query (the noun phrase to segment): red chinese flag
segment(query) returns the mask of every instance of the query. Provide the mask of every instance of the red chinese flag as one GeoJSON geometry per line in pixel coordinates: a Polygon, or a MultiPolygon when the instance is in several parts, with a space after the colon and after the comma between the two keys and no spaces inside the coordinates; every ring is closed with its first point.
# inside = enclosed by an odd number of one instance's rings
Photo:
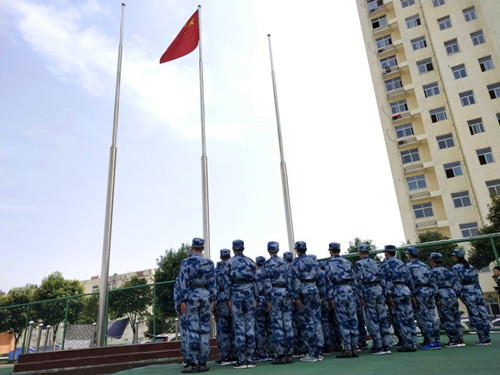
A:
{"type": "Polygon", "coordinates": [[[199,42],[199,30],[198,9],[188,20],[174,40],[163,54],[160,60],[160,64],[179,58],[188,54],[194,50],[197,46],[199,42]]]}

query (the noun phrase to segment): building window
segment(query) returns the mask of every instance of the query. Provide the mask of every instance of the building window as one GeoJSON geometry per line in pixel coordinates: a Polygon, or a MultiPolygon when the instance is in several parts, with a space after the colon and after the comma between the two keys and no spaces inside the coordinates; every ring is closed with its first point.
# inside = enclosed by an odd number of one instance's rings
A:
{"type": "Polygon", "coordinates": [[[432,206],[433,205],[429,202],[426,203],[418,204],[413,205],[413,209],[416,219],[417,219],[434,216],[432,206]]]}
{"type": "Polygon", "coordinates": [[[472,237],[477,235],[478,231],[478,227],[477,223],[473,222],[475,223],[470,223],[460,224],[459,227],[462,233],[462,235],[464,238],[468,237],[472,237]]]}
{"type": "Polygon", "coordinates": [[[434,69],[433,66],[432,59],[430,58],[423,60],[417,62],[417,67],[420,74],[422,74],[433,70],[434,69]]]}
{"type": "Polygon", "coordinates": [[[390,103],[391,112],[392,114],[396,114],[407,111],[408,109],[408,107],[406,99],[401,100],[396,102],[390,103]]]}
{"type": "Polygon", "coordinates": [[[444,107],[440,107],[432,110],[430,110],[430,114],[432,123],[434,123],[445,120],[447,119],[447,115],[446,111],[444,107]]]}
{"type": "Polygon", "coordinates": [[[452,163],[444,164],[445,173],[447,178],[451,178],[455,177],[460,176],[463,174],[460,162],[454,162],[452,163]]]}
{"type": "Polygon", "coordinates": [[[491,148],[492,147],[489,147],[485,148],[477,150],[476,151],[480,164],[483,165],[487,164],[492,163],[494,162],[492,153],[491,148]]]}
{"type": "Polygon", "coordinates": [[[475,32],[470,34],[472,41],[474,46],[485,43],[485,39],[482,30],[475,32]]]}
{"type": "Polygon", "coordinates": [[[441,94],[440,93],[439,87],[437,82],[436,82],[426,85],[423,86],[424,94],[426,98],[429,97],[437,95],[441,94]]]}
{"type": "Polygon", "coordinates": [[[466,21],[467,22],[471,21],[477,18],[477,15],[474,7],[472,7],[463,10],[464,17],[466,21]]]}
{"type": "Polygon", "coordinates": [[[446,16],[446,17],[441,18],[437,20],[440,30],[444,30],[452,27],[451,22],[450,16],[446,16]]]}
{"type": "Polygon", "coordinates": [[[422,24],[418,13],[416,15],[406,18],[405,20],[408,29],[416,27],[422,24]]]}
{"type": "Polygon", "coordinates": [[[369,0],[368,3],[368,7],[370,12],[372,12],[374,11],[378,8],[382,6],[383,6],[383,0],[369,0]]]}
{"type": "Polygon", "coordinates": [[[401,77],[397,77],[397,78],[386,80],[385,83],[386,88],[387,92],[389,92],[396,89],[402,88],[402,82],[401,77]]]}
{"type": "Polygon", "coordinates": [[[468,191],[462,191],[464,192],[452,193],[451,195],[455,208],[459,208],[469,206],[471,206],[471,202],[470,198],[469,193],[468,191]]]}
{"type": "Polygon", "coordinates": [[[405,164],[418,161],[420,160],[418,149],[419,148],[413,148],[415,149],[405,150],[407,151],[402,151],[401,154],[402,163],[405,164]]]}
{"type": "Polygon", "coordinates": [[[497,180],[486,181],[486,185],[489,191],[490,195],[495,193],[500,195],[500,179],[495,179],[497,180]]]}
{"type": "Polygon", "coordinates": [[[411,5],[414,5],[415,4],[415,0],[401,0],[401,4],[403,8],[407,7],[411,5]]]}
{"type": "Polygon", "coordinates": [[[453,137],[451,133],[448,134],[436,137],[438,145],[440,149],[450,148],[455,146],[454,143],[453,137]]]}
{"type": "Polygon", "coordinates": [[[491,56],[488,56],[478,59],[479,64],[482,72],[489,70],[494,68],[491,56]]]}
{"type": "Polygon", "coordinates": [[[475,119],[467,121],[471,135],[473,135],[484,132],[485,131],[484,128],[483,123],[481,118],[476,118],[478,119],[475,119]]]}
{"type": "Polygon", "coordinates": [[[453,54],[459,52],[459,47],[457,39],[453,39],[444,43],[445,49],[446,47],[447,54],[453,54]]]}
{"type": "Polygon", "coordinates": [[[372,19],[371,21],[373,29],[376,29],[380,27],[384,26],[388,24],[387,18],[385,15],[372,19]]]}
{"type": "Polygon", "coordinates": [[[427,47],[427,43],[425,37],[426,36],[421,36],[421,37],[411,40],[411,43],[413,50],[418,50],[427,47]]]}
{"type": "Polygon", "coordinates": [[[99,290],[99,286],[97,285],[93,285],[92,288],[92,293],[98,292],[99,290]]]}
{"type": "Polygon", "coordinates": [[[462,106],[466,106],[470,105],[475,104],[475,99],[473,94],[473,90],[468,90],[470,91],[463,92],[459,94],[460,99],[462,104],[462,106]]]}
{"type": "Polygon", "coordinates": [[[499,124],[500,126],[500,113],[498,113],[496,114],[497,120],[497,121],[499,124]]]}
{"type": "Polygon", "coordinates": [[[434,6],[434,7],[438,7],[445,4],[445,0],[432,0],[432,2],[434,6]]]}
{"type": "Polygon", "coordinates": [[[419,175],[406,178],[409,189],[410,190],[415,190],[422,189],[427,187],[425,177],[425,175],[421,174],[423,175],[419,175]]]}
{"type": "Polygon", "coordinates": [[[467,77],[467,73],[464,64],[463,64],[452,67],[451,69],[455,79],[458,79],[467,77]]]}
{"type": "Polygon", "coordinates": [[[500,83],[494,83],[496,84],[488,85],[487,88],[491,99],[495,99],[499,97],[500,97],[500,83]]]}
{"type": "Polygon", "coordinates": [[[381,66],[383,70],[387,70],[388,69],[390,70],[391,67],[397,66],[397,61],[396,56],[391,56],[380,60],[381,66]]]}
{"type": "Polygon", "coordinates": [[[397,138],[401,138],[410,136],[414,135],[414,133],[413,128],[411,123],[407,123],[409,124],[405,124],[398,126],[395,127],[397,138]]]}
{"type": "Polygon", "coordinates": [[[378,51],[382,50],[385,47],[392,45],[392,39],[391,35],[388,35],[381,38],[377,39],[376,38],[376,43],[378,51]]]}

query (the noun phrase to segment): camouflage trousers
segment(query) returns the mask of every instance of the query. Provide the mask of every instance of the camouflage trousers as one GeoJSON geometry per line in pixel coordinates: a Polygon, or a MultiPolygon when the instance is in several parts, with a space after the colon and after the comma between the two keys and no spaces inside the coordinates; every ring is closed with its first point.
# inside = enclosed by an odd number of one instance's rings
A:
{"type": "Polygon", "coordinates": [[[489,326],[489,320],[488,315],[482,295],[476,292],[464,294],[463,301],[465,304],[468,312],[469,318],[470,323],[472,327],[476,332],[481,342],[490,341],[489,326]]]}
{"type": "Polygon", "coordinates": [[[319,294],[311,294],[307,295],[302,295],[301,298],[302,310],[297,309],[299,316],[301,334],[303,338],[309,356],[316,357],[322,354],[324,342],[321,324],[321,304],[319,294]]]}
{"type": "Polygon", "coordinates": [[[239,362],[245,362],[248,360],[253,360],[255,347],[255,314],[254,297],[252,291],[238,291],[231,296],[232,311],[234,331],[234,338],[237,357],[239,362]]]}
{"type": "Polygon", "coordinates": [[[432,343],[440,341],[440,336],[436,313],[436,308],[434,300],[434,296],[430,293],[423,291],[425,292],[419,292],[415,297],[417,303],[417,307],[415,310],[417,322],[420,328],[425,341],[432,343]]]}
{"type": "Polygon", "coordinates": [[[210,348],[209,344],[211,309],[211,305],[208,298],[204,298],[188,299],[186,303],[187,310],[187,314],[184,318],[185,322],[186,334],[184,335],[186,338],[186,360],[195,364],[201,364],[206,363],[210,348]]]}
{"type": "Polygon", "coordinates": [[[339,329],[343,347],[344,350],[356,350],[358,345],[358,339],[359,333],[358,326],[358,322],[356,310],[356,300],[352,294],[340,293],[342,294],[336,294],[334,298],[336,315],[339,326],[339,329]]]}
{"type": "Polygon", "coordinates": [[[233,325],[231,312],[229,309],[228,301],[219,301],[216,306],[217,315],[216,318],[216,330],[217,344],[219,352],[220,358],[227,359],[233,356],[234,343],[233,330],[233,325]]]}
{"type": "Polygon", "coordinates": [[[458,340],[463,340],[463,329],[461,324],[461,320],[458,302],[456,296],[450,297],[441,297],[439,301],[438,311],[440,322],[447,334],[447,335],[451,342],[454,342],[458,340]]]}
{"type": "Polygon", "coordinates": [[[324,350],[330,350],[333,346],[332,333],[332,329],[330,319],[330,313],[331,307],[328,301],[326,299],[322,301],[321,307],[322,313],[321,315],[322,319],[322,327],[324,342],[324,350]]]}
{"type": "Polygon", "coordinates": [[[391,348],[391,340],[389,326],[387,318],[387,311],[385,305],[385,297],[381,294],[379,295],[370,295],[364,297],[365,307],[365,315],[368,332],[369,332],[372,339],[372,348],[380,348],[384,347],[391,348]]]}
{"type": "Polygon", "coordinates": [[[290,300],[283,293],[278,290],[273,290],[270,303],[271,307],[271,326],[273,347],[277,356],[284,355],[292,355],[294,350],[293,345],[293,340],[294,336],[292,321],[292,310],[290,300]]]}
{"type": "Polygon", "coordinates": [[[259,297],[256,308],[255,313],[255,338],[256,344],[255,351],[259,356],[263,356],[265,357],[272,354],[270,344],[270,333],[269,331],[271,323],[270,315],[267,309],[266,303],[265,299],[259,297]]]}
{"type": "Polygon", "coordinates": [[[394,296],[393,299],[394,305],[391,309],[393,316],[394,326],[394,330],[397,334],[398,338],[405,348],[416,348],[417,340],[416,328],[413,315],[413,310],[410,296],[394,296]]]}

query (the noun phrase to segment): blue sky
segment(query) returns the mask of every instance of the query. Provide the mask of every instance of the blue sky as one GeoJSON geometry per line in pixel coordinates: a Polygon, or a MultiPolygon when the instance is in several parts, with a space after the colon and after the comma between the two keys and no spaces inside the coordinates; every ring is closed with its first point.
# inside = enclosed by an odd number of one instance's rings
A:
{"type": "MultiPolygon", "coordinates": [[[[198,50],[178,60],[159,65],[159,58],[200,2],[202,6],[202,30],[212,259],[217,260],[219,249],[230,247],[233,239],[244,239],[248,256],[266,255],[266,241],[278,240],[286,251],[287,239],[267,34],[271,35],[295,237],[308,243],[309,252],[325,258],[329,241],[340,242],[344,250],[355,237],[373,240],[378,247],[405,241],[390,172],[355,3],[314,0],[307,3],[256,0],[250,1],[133,0],[126,2],[115,197],[111,251],[110,274],[153,268],[166,249],[176,248],[202,233],[201,147],[198,60],[198,50]]],[[[60,270],[65,278],[83,280],[100,273],[109,157],[111,141],[121,8],[120,1],[55,0],[51,1],[3,0],[0,7],[0,279],[0,291],[29,283],[38,284],[50,273],[60,270]]]]}

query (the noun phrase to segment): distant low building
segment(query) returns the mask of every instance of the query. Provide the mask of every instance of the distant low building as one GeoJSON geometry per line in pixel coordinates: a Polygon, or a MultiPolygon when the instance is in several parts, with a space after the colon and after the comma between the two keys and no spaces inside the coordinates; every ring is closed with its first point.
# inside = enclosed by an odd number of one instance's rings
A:
{"type": "MultiPolygon", "coordinates": [[[[130,280],[134,277],[142,278],[146,279],[148,284],[154,283],[154,279],[155,269],[148,269],[146,270],[138,271],[121,274],[116,273],[108,277],[108,289],[115,289],[119,288],[126,282],[130,280]]],[[[80,281],[84,288],[84,293],[98,292],[101,282],[99,275],[96,275],[87,280],[80,281]]]]}

